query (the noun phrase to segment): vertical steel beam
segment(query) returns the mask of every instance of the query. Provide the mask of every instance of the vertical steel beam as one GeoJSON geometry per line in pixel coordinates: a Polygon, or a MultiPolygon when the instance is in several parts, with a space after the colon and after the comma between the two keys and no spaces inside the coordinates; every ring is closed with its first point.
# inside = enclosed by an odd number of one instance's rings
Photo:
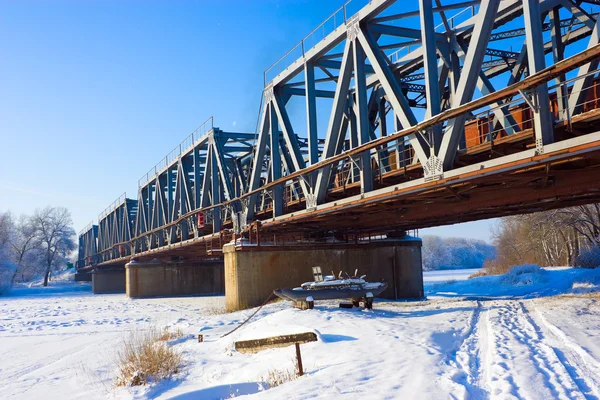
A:
{"type": "MultiPolygon", "coordinates": [[[[346,105],[352,70],[351,62],[352,42],[347,39],[344,51],[336,89],[333,102],[325,144],[324,153],[322,158],[326,159],[334,155],[337,147],[344,112],[346,105]]],[[[316,190],[317,202],[322,203],[325,199],[327,189],[330,179],[331,166],[329,165],[320,169],[317,177],[316,190]]]]}
{"type": "MultiPolygon", "coordinates": [[[[597,59],[580,67],[577,71],[577,76],[585,76],[587,77],[575,81],[572,88],[568,103],[570,116],[581,112],[586,92],[592,84],[595,75],[587,75],[592,71],[598,68],[599,62],[600,60],[597,59]]],[[[588,43],[588,48],[589,48],[598,44],[600,40],[600,18],[598,18],[588,43]]]]}
{"type": "MultiPolygon", "coordinates": [[[[155,196],[154,207],[159,209],[160,221],[160,225],[157,226],[157,228],[162,226],[166,223],[168,219],[167,214],[167,210],[168,206],[165,195],[166,181],[167,177],[166,174],[158,176],[156,181],[155,190],[155,196]]],[[[165,245],[165,233],[163,229],[157,233],[158,239],[158,247],[165,245]]]]}
{"type": "Polygon", "coordinates": [[[387,136],[388,132],[387,133],[386,104],[387,102],[384,97],[380,97],[378,104],[379,124],[380,131],[382,137],[387,136]]]}
{"type": "MultiPolygon", "coordinates": [[[[270,148],[271,158],[270,156],[271,164],[271,180],[275,181],[282,177],[281,172],[282,168],[281,159],[281,155],[279,151],[279,133],[277,117],[275,113],[274,99],[268,103],[269,111],[269,118],[270,148]]],[[[273,203],[273,218],[283,214],[283,191],[281,185],[277,185],[272,188],[273,203]]]]}
{"type": "MultiPolygon", "coordinates": [[[[306,164],[302,155],[297,138],[294,132],[282,99],[278,92],[274,90],[273,101],[273,109],[276,117],[279,122],[288,151],[295,170],[300,170],[305,168],[306,164]]],[[[303,179],[300,179],[300,185],[305,195],[309,193],[306,183],[303,179]]],[[[310,138],[309,140],[309,147],[310,145],[310,138]]]]}
{"type": "Polygon", "coordinates": [[[213,203],[210,195],[211,191],[211,185],[212,165],[211,161],[213,156],[212,153],[213,151],[212,146],[209,145],[207,151],[205,164],[204,169],[202,189],[201,203],[201,207],[204,208],[209,206],[213,203]]]}
{"type": "MultiPolygon", "coordinates": [[[[458,103],[458,99],[456,95],[456,91],[460,77],[460,60],[458,54],[453,50],[453,46],[450,51],[450,58],[451,62],[449,74],[450,98],[450,104],[453,105],[458,103]]],[[[450,39],[456,44],[456,38],[450,39]]]]}
{"type": "MultiPolygon", "coordinates": [[[[553,61],[556,63],[564,59],[564,45],[560,25],[560,7],[556,7],[549,13],[550,19],[553,61]]],[[[566,79],[566,74],[561,74],[555,80],[558,86],[556,88],[558,115],[560,119],[565,118],[565,110],[567,103],[566,91],[562,84],[566,79]]]]}
{"type": "MultiPolygon", "coordinates": [[[[540,8],[539,0],[523,0],[523,10],[527,42],[529,75],[537,73],[545,68],[545,61],[544,44],[542,26],[542,16],[540,8]]],[[[553,124],[550,109],[548,90],[547,84],[544,83],[532,90],[534,97],[536,108],[533,112],[534,120],[534,129],[536,140],[536,148],[538,152],[543,152],[543,145],[552,143],[554,135],[553,124]]]]}
{"type": "Polygon", "coordinates": [[[193,208],[196,209],[200,208],[201,188],[201,179],[200,174],[201,168],[200,163],[200,146],[194,148],[193,153],[194,190],[194,203],[193,208]]]}
{"type": "Polygon", "coordinates": [[[241,160],[239,158],[235,158],[233,161],[237,179],[237,186],[236,197],[238,197],[243,193],[246,188],[246,178],[244,174],[244,171],[241,160]]]}
{"type": "MultiPolygon", "coordinates": [[[[349,148],[352,149],[359,145],[358,124],[357,112],[354,110],[355,104],[350,104],[354,101],[351,96],[348,103],[349,123],[349,148]]],[[[354,163],[350,163],[350,169],[349,173],[351,178],[350,181],[351,183],[357,182],[361,175],[360,170],[354,163]]],[[[341,134],[340,139],[345,135],[341,134]]],[[[360,157],[358,163],[361,163],[360,157]]]]}
{"type": "MultiPolygon", "coordinates": [[[[213,150],[211,153],[211,157],[207,161],[210,165],[211,172],[210,177],[211,192],[213,205],[218,204],[222,201],[222,189],[220,183],[217,160],[217,157],[213,150]]],[[[218,233],[221,229],[221,207],[214,207],[213,210],[213,233],[218,233]]]]}
{"type": "Polygon", "coordinates": [[[218,131],[215,136],[213,132],[212,148],[213,146],[213,154],[215,157],[216,164],[218,168],[217,172],[220,177],[221,182],[221,186],[223,189],[225,200],[231,200],[233,197],[233,189],[231,185],[231,180],[227,169],[225,163],[223,155],[224,150],[223,148],[222,139],[218,135],[218,131]]]}
{"type": "MultiPolygon", "coordinates": [[[[255,145],[253,163],[252,165],[248,191],[252,191],[257,189],[261,183],[261,179],[263,167],[263,160],[265,156],[269,133],[269,125],[270,121],[269,112],[270,108],[268,105],[272,96],[272,88],[267,88],[265,91],[265,98],[269,97],[269,101],[265,100],[265,104],[263,109],[259,135],[255,145]]],[[[249,196],[246,206],[246,217],[247,221],[252,221],[254,216],[257,194],[254,194],[249,196]]]]}
{"type": "MultiPolygon", "coordinates": [[[[178,202],[176,202],[177,208],[177,212],[176,217],[179,218],[186,214],[189,209],[189,192],[187,186],[187,173],[184,162],[184,158],[183,157],[179,159],[178,166],[177,180],[176,187],[178,202]]],[[[187,240],[189,232],[186,218],[180,224],[181,236],[181,240],[187,240]]]]}
{"type": "MultiPolygon", "coordinates": [[[[370,141],[370,137],[369,133],[370,127],[367,111],[367,99],[366,78],[365,65],[366,57],[363,48],[359,42],[355,40],[353,46],[354,76],[357,117],[357,133],[359,145],[365,144],[370,141]]],[[[373,190],[373,177],[371,165],[370,151],[361,153],[358,157],[360,166],[360,171],[361,193],[365,193],[373,190]]]]}
{"type": "Polygon", "coordinates": [[[172,222],[171,216],[172,216],[174,205],[173,199],[174,191],[174,186],[173,184],[174,178],[172,169],[169,165],[166,172],[167,176],[167,204],[168,206],[167,215],[169,219],[168,222],[172,222]]]}
{"type": "MultiPolygon", "coordinates": [[[[183,199],[182,200],[181,173],[181,159],[179,159],[176,164],[176,171],[174,187],[173,206],[171,212],[170,219],[172,222],[177,220],[180,215],[180,209],[183,199]]],[[[177,241],[177,226],[172,226],[170,230],[170,243],[173,243],[177,241]]]]}
{"type": "Polygon", "coordinates": [[[314,65],[307,62],[304,67],[305,71],[305,89],[307,120],[307,124],[309,159],[310,166],[318,162],[318,141],[317,118],[315,87],[315,80],[314,65]]]}
{"type": "MultiPolygon", "coordinates": [[[[485,54],[490,35],[493,29],[496,15],[500,1],[498,0],[482,0],[480,4],[479,12],[474,18],[475,23],[468,48],[453,102],[452,107],[456,107],[466,103],[472,99],[475,88],[480,75],[481,67],[485,54]]],[[[459,142],[464,133],[464,123],[467,115],[463,115],[448,122],[442,141],[438,156],[442,163],[445,170],[450,170],[453,166],[456,153],[459,142]]]]}
{"type": "MultiPolygon", "coordinates": [[[[425,78],[427,113],[430,118],[440,113],[440,94],[438,76],[438,64],[435,37],[435,28],[433,18],[433,11],[432,0],[419,0],[420,19],[423,53],[424,72],[425,78]]],[[[437,154],[441,143],[442,129],[442,125],[434,125],[433,130],[432,145],[437,154]]]]}

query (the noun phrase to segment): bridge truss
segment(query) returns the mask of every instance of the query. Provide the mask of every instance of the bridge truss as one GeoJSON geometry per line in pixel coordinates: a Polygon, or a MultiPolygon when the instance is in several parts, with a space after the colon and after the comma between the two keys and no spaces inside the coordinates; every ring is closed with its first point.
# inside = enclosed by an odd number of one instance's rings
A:
{"type": "Polygon", "coordinates": [[[351,15],[359,0],[346,3],[266,71],[257,131],[250,133],[231,133],[215,128],[211,118],[140,180],[137,201],[123,197],[100,216],[96,239],[92,227],[80,236],[80,266],[122,261],[134,255],[175,254],[178,249],[196,246],[196,256],[218,251],[225,233],[247,237],[260,220],[261,228],[282,234],[293,232],[302,235],[331,231],[359,237],[360,232],[391,234],[395,231],[531,211],[599,200],[595,182],[572,172],[596,167],[596,150],[600,151],[600,134],[597,126],[600,92],[598,73],[600,28],[598,1],[547,0],[415,1],[373,0],[351,15]]]}

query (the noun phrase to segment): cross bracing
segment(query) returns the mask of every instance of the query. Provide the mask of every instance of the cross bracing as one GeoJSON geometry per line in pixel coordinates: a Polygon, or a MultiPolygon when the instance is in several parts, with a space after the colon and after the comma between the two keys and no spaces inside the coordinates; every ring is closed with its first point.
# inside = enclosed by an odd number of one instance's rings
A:
{"type": "Polygon", "coordinates": [[[98,254],[98,225],[90,224],[81,230],[78,236],[78,250],[79,258],[76,264],[77,268],[83,267],[97,261],[95,258],[98,254]]]}
{"type": "MultiPolygon", "coordinates": [[[[493,0],[471,1],[425,0],[414,1],[372,0],[352,16],[348,2],[264,73],[266,78],[256,132],[246,133],[224,132],[212,125],[212,118],[140,180],[136,204],[124,202],[99,221],[98,253],[109,254],[103,261],[146,252],[231,230],[242,234],[256,220],[269,221],[334,206],[340,199],[367,195],[387,186],[400,187],[416,180],[435,181],[468,164],[509,155],[532,147],[540,155],[547,146],[594,130],[578,127],[579,116],[591,112],[591,93],[596,93],[598,28],[598,4],[566,0],[493,0]],[[560,74],[545,73],[552,66],[560,67],[560,74]]],[[[465,195],[454,193],[458,200],[465,195]]]]}

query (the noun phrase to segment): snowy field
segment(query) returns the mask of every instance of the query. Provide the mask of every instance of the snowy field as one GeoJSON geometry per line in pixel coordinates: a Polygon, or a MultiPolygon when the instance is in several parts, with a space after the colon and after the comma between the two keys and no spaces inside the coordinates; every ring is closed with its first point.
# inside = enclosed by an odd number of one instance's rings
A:
{"type": "Polygon", "coordinates": [[[521,274],[461,280],[459,275],[445,271],[446,278],[428,276],[426,280],[427,302],[376,302],[374,311],[339,309],[336,303],[317,303],[315,310],[299,311],[282,302],[265,306],[251,322],[230,336],[220,338],[251,314],[252,310],[220,315],[224,302],[222,297],[183,298],[132,300],[122,295],[91,295],[89,284],[61,284],[47,288],[18,288],[6,297],[0,297],[0,386],[3,399],[77,399],[120,398],[218,399],[232,397],[275,399],[409,399],[486,398],[509,399],[600,399],[600,309],[599,304],[600,270],[555,269],[538,271],[525,269],[521,274]],[[190,336],[173,341],[172,345],[183,353],[185,364],[183,371],[171,380],[144,387],[114,389],[115,352],[130,331],[166,326],[178,327],[190,336]],[[277,369],[293,369],[294,347],[267,350],[256,354],[239,354],[232,349],[236,339],[265,336],[290,330],[315,331],[320,340],[301,346],[306,376],[267,390],[263,381],[268,372],[277,369]],[[199,344],[195,338],[198,333],[204,334],[205,342],[199,344]]]}

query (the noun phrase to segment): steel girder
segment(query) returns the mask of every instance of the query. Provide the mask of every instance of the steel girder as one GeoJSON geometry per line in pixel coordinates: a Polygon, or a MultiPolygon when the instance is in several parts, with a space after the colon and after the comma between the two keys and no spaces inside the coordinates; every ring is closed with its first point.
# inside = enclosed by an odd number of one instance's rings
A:
{"type": "MultiPolygon", "coordinates": [[[[465,123],[486,112],[490,132],[483,142],[492,140],[498,132],[508,135],[520,134],[525,126],[515,120],[511,107],[518,103],[529,107],[536,139],[536,151],[543,154],[544,146],[554,142],[552,135],[554,119],[550,112],[547,84],[493,102],[480,109],[457,115],[362,152],[354,152],[357,148],[467,104],[500,88],[517,83],[545,68],[548,54],[552,55],[550,65],[577,51],[576,43],[594,46],[599,39],[596,5],[588,12],[577,2],[566,0],[489,0],[454,2],[439,0],[420,0],[408,11],[406,2],[398,0],[373,0],[354,15],[347,15],[345,5],[264,73],[275,77],[265,84],[257,130],[253,133],[226,133],[210,126],[203,135],[192,135],[191,141],[171,154],[140,181],[137,212],[130,247],[134,254],[217,232],[227,226],[239,231],[256,219],[276,218],[295,210],[310,209],[331,202],[331,194],[348,186],[356,186],[363,195],[375,189],[376,179],[393,170],[421,167],[424,179],[437,179],[455,168],[456,155],[466,149],[465,123]],[[302,96],[305,112],[299,116],[291,100],[302,96]],[[322,38],[310,48],[308,42],[320,31],[325,31],[322,38]],[[203,215],[206,227],[198,228],[198,213],[203,215]],[[333,22],[333,28],[325,32],[328,22],[333,22]],[[340,157],[350,151],[354,156],[340,157]]],[[[566,76],[556,77],[559,115],[572,116],[583,111],[582,103],[595,75],[597,61],[581,67],[574,75],[586,77],[569,83],[566,76]]],[[[116,245],[117,236],[105,238],[101,222],[98,252],[116,245]]]]}
{"type": "MultiPolygon", "coordinates": [[[[509,0],[505,1],[485,0],[449,16],[447,6],[432,0],[420,0],[417,11],[394,13],[396,1],[373,1],[310,49],[304,49],[303,56],[289,65],[268,84],[269,90],[286,91],[293,87],[297,89],[289,94],[306,96],[306,112],[312,136],[325,137],[325,146],[321,160],[331,157],[357,143],[351,138],[360,136],[361,124],[352,123],[354,118],[361,122],[361,82],[364,77],[369,96],[379,96],[383,90],[383,110],[391,110],[402,128],[416,124],[415,108],[426,107],[425,117],[436,115],[441,110],[460,106],[483,94],[495,92],[493,81],[507,74],[506,82],[513,83],[524,77],[523,72],[534,73],[544,67],[544,55],[555,50],[559,36],[563,47],[591,35],[590,45],[596,44],[595,13],[588,13],[576,3],[566,0],[509,0]],[[315,133],[314,102],[319,97],[333,98],[328,128],[323,134],[315,133]],[[524,34],[527,46],[521,53],[498,48],[498,43],[524,34]],[[503,36],[503,27],[520,20],[523,28],[503,36]],[[406,27],[405,20],[419,16],[420,30],[406,27]],[[367,64],[347,61],[365,49],[367,64]],[[315,76],[315,65],[327,68],[327,73],[320,77],[315,76]],[[406,89],[406,82],[424,82],[417,88],[406,89]],[[341,122],[348,118],[348,131],[340,132],[341,122]],[[328,86],[326,97],[318,86],[328,86]],[[495,48],[488,48],[489,40],[495,40],[495,48]],[[337,146],[341,140],[347,140],[348,146],[337,146]],[[550,40],[545,39],[542,32],[550,32],[550,40]],[[434,17],[442,23],[434,27],[434,17]],[[409,98],[411,93],[417,92],[420,96],[409,98]],[[555,16],[553,22],[548,16],[552,11],[555,16]]],[[[457,150],[464,147],[464,124],[470,115],[463,115],[442,125],[432,127],[429,131],[412,134],[405,141],[423,167],[425,175],[433,179],[442,175],[444,170],[452,169],[457,150]]],[[[552,137],[541,138],[544,133],[551,132],[547,90],[540,88],[530,95],[535,97],[535,105],[544,108],[535,114],[536,131],[541,135],[537,145],[542,152],[543,142],[552,143],[552,137]]],[[[337,171],[327,166],[319,171],[314,191],[318,205],[326,201],[333,177],[348,166],[339,166],[337,171]]],[[[509,135],[519,132],[520,128],[504,104],[492,104],[493,127],[499,124],[509,135]]],[[[378,137],[385,134],[376,128],[387,117],[367,112],[371,129],[378,137]]],[[[361,190],[370,190],[372,177],[367,172],[360,181],[361,190]]],[[[572,105],[579,104],[586,91],[579,90],[570,99],[572,105]]],[[[369,170],[367,157],[353,161],[360,169],[369,170]]],[[[588,87],[593,75],[577,84],[583,87],[588,87]]],[[[595,69],[595,65],[587,65],[581,73],[595,69]]],[[[555,62],[561,60],[564,53],[555,56],[555,62]]],[[[377,157],[379,153],[373,152],[369,158],[377,157]]],[[[360,174],[350,179],[360,179],[360,174]]]]}
{"type": "Polygon", "coordinates": [[[131,246],[123,245],[116,247],[113,245],[131,242],[134,237],[134,225],[137,212],[138,204],[137,200],[127,198],[125,193],[115,201],[115,202],[99,215],[98,234],[98,240],[97,249],[99,253],[103,254],[99,261],[105,261],[113,258],[131,254],[132,252],[131,246]]]}
{"type": "Polygon", "coordinates": [[[188,146],[181,147],[171,159],[167,156],[166,161],[156,168],[153,176],[148,175],[141,181],[138,194],[139,211],[135,223],[135,236],[139,238],[134,244],[136,252],[149,250],[201,236],[209,232],[220,232],[223,220],[230,219],[240,211],[237,205],[225,208],[211,207],[225,201],[231,200],[241,195],[246,189],[255,137],[253,133],[234,133],[224,132],[214,126],[207,133],[190,141],[188,146]],[[200,210],[207,207],[211,209],[203,213],[202,217],[188,215],[191,211],[200,210]]]}
{"type": "Polygon", "coordinates": [[[81,231],[78,236],[78,259],[76,263],[76,268],[78,269],[90,264],[97,263],[96,257],[98,253],[98,226],[91,223],[81,231]]]}

